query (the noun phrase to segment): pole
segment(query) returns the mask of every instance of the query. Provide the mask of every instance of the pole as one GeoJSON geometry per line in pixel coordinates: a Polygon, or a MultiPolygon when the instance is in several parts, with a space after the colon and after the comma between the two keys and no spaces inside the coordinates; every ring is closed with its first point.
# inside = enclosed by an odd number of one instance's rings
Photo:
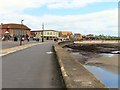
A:
{"type": "Polygon", "coordinates": [[[20,39],[20,47],[22,44],[22,25],[24,20],[21,20],[21,28],[20,39]]]}
{"type": "Polygon", "coordinates": [[[44,42],[44,23],[42,23],[42,42],[44,42]]]}
{"type": "Polygon", "coordinates": [[[3,23],[1,23],[1,27],[0,34],[1,32],[0,38],[2,39],[4,36],[2,32],[4,31],[2,31],[3,29],[2,25],[3,27],[3,23]]]}

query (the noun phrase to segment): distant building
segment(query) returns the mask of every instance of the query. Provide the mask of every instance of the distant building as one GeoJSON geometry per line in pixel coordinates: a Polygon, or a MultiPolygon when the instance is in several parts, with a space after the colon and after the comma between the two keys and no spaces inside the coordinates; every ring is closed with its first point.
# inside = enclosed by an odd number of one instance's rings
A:
{"type": "Polygon", "coordinates": [[[89,37],[94,37],[94,35],[92,34],[89,34],[85,36],[89,37]]]}
{"type": "Polygon", "coordinates": [[[84,35],[83,38],[83,40],[95,40],[96,39],[94,35],[92,34],[87,34],[89,35],[84,35]]]}
{"type": "Polygon", "coordinates": [[[41,39],[44,35],[44,39],[48,40],[52,40],[58,38],[59,38],[59,32],[55,30],[44,30],[42,33],[42,30],[37,30],[35,31],[31,31],[32,36],[36,38],[37,38],[41,39]]]}
{"type": "Polygon", "coordinates": [[[0,27],[0,31],[1,29],[0,33],[0,37],[7,36],[11,37],[12,38],[14,36],[20,37],[18,36],[22,35],[26,35],[26,34],[30,36],[31,35],[31,31],[29,30],[32,30],[25,25],[21,24],[15,24],[11,23],[9,24],[1,24],[0,27]]]}
{"type": "Polygon", "coordinates": [[[75,32],[74,37],[76,40],[81,40],[82,39],[82,35],[78,33],[76,33],[75,32]]]}
{"type": "Polygon", "coordinates": [[[60,38],[63,38],[65,40],[69,40],[73,38],[73,33],[68,31],[61,31],[59,32],[60,38]]]}
{"type": "Polygon", "coordinates": [[[87,37],[86,38],[90,40],[95,40],[95,38],[93,34],[89,34],[85,36],[87,37]]]}

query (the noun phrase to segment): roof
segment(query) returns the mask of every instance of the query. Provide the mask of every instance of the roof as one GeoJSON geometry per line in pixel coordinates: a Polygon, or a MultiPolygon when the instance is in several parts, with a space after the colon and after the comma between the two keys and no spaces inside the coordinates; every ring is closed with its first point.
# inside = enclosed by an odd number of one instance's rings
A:
{"type": "Polygon", "coordinates": [[[82,35],[80,33],[76,33],[73,35],[82,35]]]}
{"type": "MultiPolygon", "coordinates": [[[[42,32],[43,30],[34,30],[35,31],[30,31],[33,32],[42,32]]],[[[43,31],[53,31],[58,32],[60,31],[54,30],[45,30],[43,31]]]]}
{"type": "Polygon", "coordinates": [[[61,31],[60,34],[63,35],[71,35],[72,33],[73,32],[65,31],[61,31]]]}
{"type": "Polygon", "coordinates": [[[62,33],[73,33],[70,31],[59,31],[62,33]]]}
{"type": "Polygon", "coordinates": [[[20,28],[27,30],[31,30],[31,29],[27,27],[27,26],[23,24],[18,24],[11,23],[7,24],[1,24],[0,27],[3,29],[8,29],[6,28],[15,29],[22,29],[20,28]]]}

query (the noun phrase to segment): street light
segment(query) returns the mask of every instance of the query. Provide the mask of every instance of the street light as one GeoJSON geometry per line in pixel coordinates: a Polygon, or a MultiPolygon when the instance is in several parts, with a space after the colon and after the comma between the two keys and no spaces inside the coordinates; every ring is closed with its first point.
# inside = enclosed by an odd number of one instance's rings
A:
{"type": "Polygon", "coordinates": [[[20,38],[20,47],[22,44],[22,29],[23,21],[25,20],[21,20],[21,31],[20,35],[21,33],[20,38]]]}
{"type": "Polygon", "coordinates": [[[42,42],[44,42],[44,23],[42,23],[42,42]]]}
{"type": "Polygon", "coordinates": [[[3,28],[3,23],[1,23],[1,27],[0,28],[1,28],[0,33],[0,39],[2,39],[2,36],[3,32],[2,34],[3,30],[2,32],[3,28]]]}

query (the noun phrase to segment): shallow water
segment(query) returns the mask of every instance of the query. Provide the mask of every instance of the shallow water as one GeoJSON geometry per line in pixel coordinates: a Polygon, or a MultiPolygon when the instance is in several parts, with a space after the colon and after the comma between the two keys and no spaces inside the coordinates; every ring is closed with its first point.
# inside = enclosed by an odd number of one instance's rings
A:
{"type": "MultiPolygon", "coordinates": [[[[118,81],[119,78],[117,77],[120,77],[120,72],[118,72],[118,65],[116,65],[114,64],[113,66],[108,64],[109,65],[98,65],[92,64],[94,65],[84,65],[85,67],[86,68],[92,73],[102,82],[108,87],[111,88],[119,88],[117,87],[120,86],[119,84],[118,86],[118,81]]],[[[118,54],[101,54],[102,56],[98,58],[95,58],[94,57],[94,61],[96,59],[97,61],[100,60],[110,60],[108,61],[113,60],[116,62],[117,60],[115,59],[118,59],[118,54]]]]}
{"type": "Polygon", "coordinates": [[[108,87],[111,88],[118,88],[118,74],[120,77],[120,74],[113,73],[105,70],[99,67],[93,66],[85,66],[85,68],[86,68],[92,73],[102,82],[108,87]]]}

